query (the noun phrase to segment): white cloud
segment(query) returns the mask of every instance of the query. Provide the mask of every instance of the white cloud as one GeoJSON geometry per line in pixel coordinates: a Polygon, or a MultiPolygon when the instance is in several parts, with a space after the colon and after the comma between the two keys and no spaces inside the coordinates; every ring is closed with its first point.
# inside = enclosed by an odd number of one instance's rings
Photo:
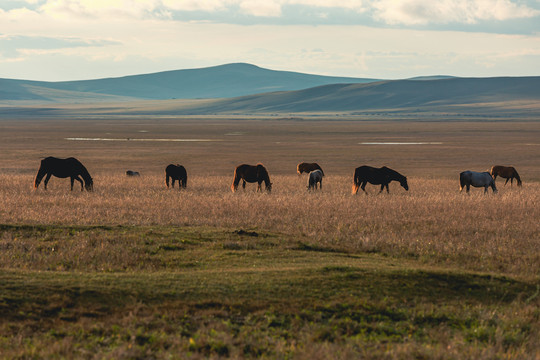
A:
{"type": "Polygon", "coordinates": [[[277,17],[281,15],[282,8],[280,3],[276,1],[262,0],[246,0],[240,2],[239,6],[242,12],[255,16],[272,17],[277,17]]]}
{"type": "Polygon", "coordinates": [[[173,69],[209,66],[231,62],[248,62],[270,68],[333,75],[384,78],[395,78],[434,74],[445,74],[467,76],[538,75],[540,54],[529,49],[540,49],[540,35],[514,36],[453,31],[408,30],[401,26],[389,29],[354,25],[261,25],[254,22],[249,26],[222,23],[180,21],[166,15],[167,11],[223,12],[224,16],[234,11],[259,17],[274,17],[284,13],[289,5],[310,5],[325,13],[327,7],[342,7],[365,16],[375,10],[381,21],[397,24],[442,23],[453,21],[471,22],[483,19],[505,19],[531,15],[530,9],[506,0],[493,0],[490,7],[480,0],[427,2],[418,0],[387,1],[383,0],[371,1],[277,0],[187,0],[183,1],[161,0],[78,0],[46,0],[32,7],[0,11],[1,33],[12,37],[8,50],[5,39],[0,49],[0,77],[62,80],[116,76],[173,69]],[[76,39],[78,43],[47,41],[48,47],[31,45],[43,39],[76,39]]]}
{"type": "Polygon", "coordinates": [[[85,18],[89,17],[94,18],[112,19],[119,18],[128,18],[161,17],[168,16],[166,9],[162,8],[159,0],[49,0],[39,7],[39,11],[47,15],[57,18],[85,18]]]}
{"type": "Polygon", "coordinates": [[[534,17],[540,15],[540,11],[531,8],[524,5],[519,5],[509,0],[442,0],[438,1],[428,0],[404,0],[400,1],[390,0],[375,0],[372,4],[374,11],[374,17],[378,20],[391,24],[420,25],[432,23],[438,24],[459,23],[473,24],[483,20],[496,20],[500,21],[514,19],[534,17]]]}
{"type": "Polygon", "coordinates": [[[153,18],[171,18],[174,11],[191,12],[200,12],[232,14],[239,12],[256,17],[280,17],[285,7],[293,5],[319,9],[341,9],[354,13],[368,15],[378,21],[394,25],[405,25],[463,23],[470,24],[485,20],[493,20],[502,21],[512,19],[527,18],[540,15],[540,11],[515,0],[371,0],[39,0],[27,0],[27,4],[33,3],[32,7],[38,11],[56,18],[103,18],[107,19],[130,18],[144,19],[153,18]]]}
{"type": "Polygon", "coordinates": [[[213,12],[223,10],[236,1],[232,0],[162,0],[162,4],[167,8],[172,10],[181,11],[204,11],[213,12]]]}

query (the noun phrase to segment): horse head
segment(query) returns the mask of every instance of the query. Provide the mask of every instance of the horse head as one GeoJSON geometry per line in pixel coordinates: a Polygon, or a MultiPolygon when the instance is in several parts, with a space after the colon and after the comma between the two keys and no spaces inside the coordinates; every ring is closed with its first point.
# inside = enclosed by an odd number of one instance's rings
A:
{"type": "Polygon", "coordinates": [[[272,185],[273,184],[269,181],[265,181],[266,191],[267,189],[268,193],[271,193],[272,185]]]}
{"type": "Polygon", "coordinates": [[[400,180],[400,185],[407,191],[409,190],[408,183],[407,184],[407,179],[408,178],[404,177],[400,180]]]}
{"type": "Polygon", "coordinates": [[[42,159],[41,165],[35,178],[34,184],[34,188],[37,189],[43,178],[46,175],[47,171],[45,164],[44,166],[44,162],[42,159]]]}
{"type": "Polygon", "coordinates": [[[91,191],[93,191],[93,180],[94,179],[90,178],[85,181],[85,189],[90,192],[91,191]]]}

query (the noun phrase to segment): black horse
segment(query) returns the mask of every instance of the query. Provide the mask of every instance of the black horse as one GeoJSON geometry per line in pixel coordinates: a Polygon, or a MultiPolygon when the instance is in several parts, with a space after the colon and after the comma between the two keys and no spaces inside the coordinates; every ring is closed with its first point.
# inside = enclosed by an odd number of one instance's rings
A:
{"type": "Polygon", "coordinates": [[[175,181],[178,180],[179,191],[182,188],[186,188],[187,184],[187,172],[185,168],[179,164],[175,165],[171,164],[166,167],[165,171],[166,177],[166,184],[169,188],[169,178],[173,179],[172,180],[172,187],[174,188],[175,181]]]}
{"type": "Polygon", "coordinates": [[[81,186],[81,191],[83,191],[83,179],[84,181],[84,186],[88,192],[93,190],[93,180],[86,168],[76,159],[72,157],[64,159],[52,157],[48,157],[41,160],[41,165],[36,176],[34,183],[34,188],[37,189],[42,179],[46,175],[44,182],[44,188],[47,189],[47,185],[52,175],[61,178],[71,177],[71,190],[73,190],[74,181],[76,180],[80,182],[81,186]]]}
{"type": "Polygon", "coordinates": [[[242,186],[244,190],[247,182],[251,183],[258,182],[257,192],[262,191],[261,185],[264,180],[266,189],[270,194],[272,185],[267,169],[260,163],[254,166],[252,165],[243,164],[236,167],[234,173],[234,178],[231,187],[232,192],[235,192],[237,190],[240,180],[243,180],[242,186]]]}
{"type": "Polygon", "coordinates": [[[353,194],[357,194],[359,186],[367,194],[365,187],[368,182],[375,185],[381,185],[380,191],[379,193],[383,191],[385,187],[389,194],[389,189],[388,184],[392,181],[398,181],[403,188],[408,191],[407,178],[396,171],[386,167],[378,168],[367,166],[362,166],[355,169],[352,191],[353,194]]]}

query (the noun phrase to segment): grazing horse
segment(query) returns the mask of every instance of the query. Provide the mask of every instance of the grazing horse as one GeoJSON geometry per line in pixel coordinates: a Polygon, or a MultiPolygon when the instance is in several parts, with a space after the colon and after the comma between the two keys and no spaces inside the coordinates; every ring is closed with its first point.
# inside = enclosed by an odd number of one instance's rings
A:
{"type": "Polygon", "coordinates": [[[251,183],[258,182],[257,192],[262,191],[261,185],[264,180],[266,189],[270,194],[272,185],[267,169],[260,163],[254,166],[252,165],[243,164],[236,167],[234,173],[234,178],[231,187],[232,192],[235,192],[237,190],[240,180],[243,180],[242,186],[244,190],[247,182],[251,183]]]}
{"type": "Polygon", "coordinates": [[[140,176],[140,173],[136,171],[128,170],[127,169],[126,174],[129,177],[136,177],[140,176]]]}
{"type": "Polygon", "coordinates": [[[460,193],[466,186],[466,192],[468,193],[471,185],[474,187],[484,187],[484,193],[487,193],[489,187],[491,187],[494,193],[498,192],[495,185],[495,181],[488,171],[484,172],[465,171],[460,173],[460,193]]]}
{"type": "Polygon", "coordinates": [[[182,188],[186,188],[187,184],[187,172],[185,168],[179,164],[175,165],[171,164],[166,167],[165,171],[166,177],[166,184],[169,189],[169,179],[172,178],[172,188],[174,188],[175,181],[178,180],[178,187],[180,191],[182,188]]]}
{"type": "Polygon", "coordinates": [[[357,194],[359,186],[367,194],[365,187],[368,182],[375,185],[381,185],[379,193],[381,193],[386,186],[387,193],[389,193],[389,189],[388,184],[392,181],[398,181],[403,188],[408,192],[408,187],[407,178],[396,171],[384,166],[381,168],[376,168],[369,166],[361,166],[355,169],[352,190],[352,194],[357,194]]]}
{"type": "Polygon", "coordinates": [[[522,182],[518,173],[514,167],[509,167],[496,165],[492,167],[490,171],[490,175],[496,180],[497,176],[499,176],[503,178],[507,178],[504,185],[506,185],[509,180],[511,181],[511,187],[513,183],[513,179],[516,178],[518,186],[522,186],[522,182]]]}
{"type": "Polygon", "coordinates": [[[322,189],[322,182],[323,174],[322,170],[314,170],[309,173],[308,184],[307,189],[310,190],[316,190],[317,188],[317,183],[319,183],[319,189],[322,189]]]}
{"type": "Polygon", "coordinates": [[[303,173],[309,173],[312,171],[316,170],[320,170],[322,174],[323,177],[324,175],[324,173],[321,167],[316,163],[308,163],[302,162],[304,163],[299,163],[297,166],[297,172],[299,176],[303,173]]]}
{"type": "Polygon", "coordinates": [[[83,179],[84,181],[84,186],[88,192],[93,190],[93,180],[86,168],[76,159],[72,157],[64,159],[52,157],[48,157],[41,160],[41,164],[34,182],[34,188],[37,189],[43,178],[46,175],[44,182],[44,188],[47,189],[47,185],[52,175],[53,175],[59,178],[71,178],[71,190],[73,190],[74,181],[77,180],[81,185],[81,191],[83,191],[83,179]]]}

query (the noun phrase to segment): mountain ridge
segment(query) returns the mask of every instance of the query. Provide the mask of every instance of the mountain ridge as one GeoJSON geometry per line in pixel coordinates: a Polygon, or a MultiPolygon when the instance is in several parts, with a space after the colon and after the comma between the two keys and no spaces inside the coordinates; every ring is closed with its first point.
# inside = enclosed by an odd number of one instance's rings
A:
{"type": "Polygon", "coordinates": [[[399,113],[418,114],[422,113],[457,114],[467,113],[476,116],[512,116],[532,118],[540,118],[540,76],[520,77],[466,78],[436,75],[400,80],[384,80],[326,77],[292,72],[268,70],[250,64],[236,63],[207,68],[173,71],[114,78],[69,82],[49,83],[7,79],[0,79],[0,116],[4,118],[16,116],[89,115],[103,114],[130,115],[164,115],[266,114],[331,113],[364,114],[369,113],[395,114],[399,113]],[[182,78],[182,88],[191,95],[184,97],[171,96],[179,82],[182,78]],[[320,85],[294,90],[268,91],[301,85],[308,86],[312,81],[320,85]],[[235,96],[234,87],[242,93],[248,94],[235,96]],[[211,98],[218,93],[226,96],[211,98]],[[338,80],[352,81],[334,83],[338,80]]]}
{"type": "MultiPolygon", "coordinates": [[[[379,80],[361,78],[326,76],[287,71],[272,70],[245,63],[233,63],[203,68],[174,70],[145,74],[89,80],[52,82],[10,79],[0,79],[0,101],[30,101],[61,102],[66,99],[54,91],[72,91],[76,93],[86,93],[94,99],[99,99],[101,94],[106,102],[114,97],[118,97],[117,101],[138,99],[145,100],[161,100],[179,98],[185,99],[234,97],[274,91],[290,91],[336,83],[365,83],[379,80]],[[44,94],[48,88],[52,93],[44,94]],[[9,92],[5,92],[5,88],[11,88],[9,92]]],[[[72,102],[74,97],[68,96],[68,101],[72,102]]],[[[84,97],[80,97],[80,101],[84,102],[84,97]]]]}

